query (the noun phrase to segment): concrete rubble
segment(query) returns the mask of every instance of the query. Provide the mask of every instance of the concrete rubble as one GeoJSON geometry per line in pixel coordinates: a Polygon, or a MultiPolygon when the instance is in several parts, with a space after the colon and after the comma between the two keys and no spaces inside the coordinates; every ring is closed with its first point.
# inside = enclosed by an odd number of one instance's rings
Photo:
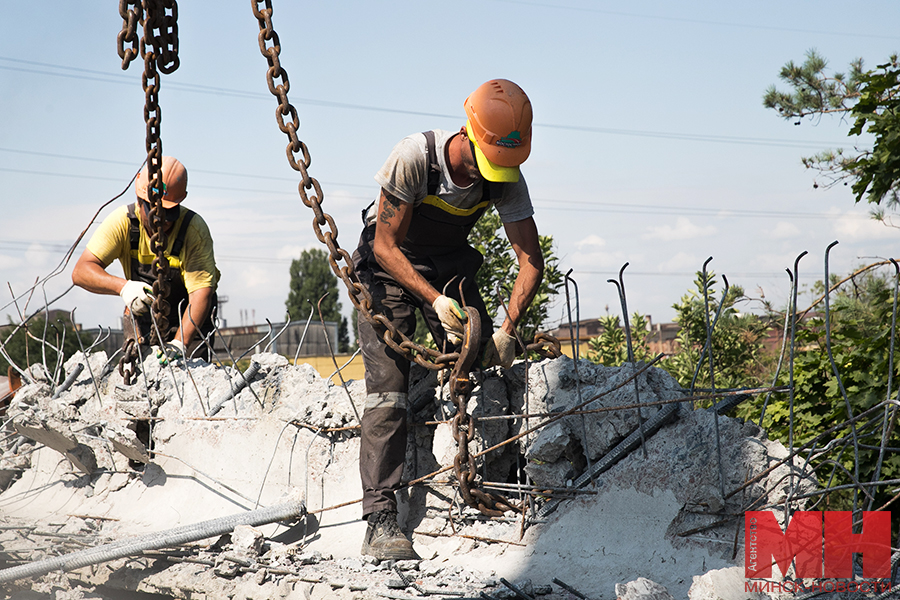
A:
{"type": "MultiPolygon", "coordinates": [[[[285,498],[303,498],[307,515],[296,521],[237,527],[231,533],[72,570],[0,583],[0,592],[15,599],[139,599],[408,598],[424,596],[480,598],[741,600],[766,598],[743,590],[743,511],[749,507],[776,510],[788,487],[789,466],[784,464],[737,494],[722,497],[788,454],[753,424],[720,415],[718,449],[715,414],[683,403],[663,414],[661,405],[606,411],[597,409],[678,399],[685,394],[668,374],[652,366],[631,382],[640,364],[609,368],[563,358],[538,362],[480,375],[468,411],[479,419],[470,453],[498,444],[592,398],[590,414],[566,416],[477,460],[479,478],[518,502],[524,472],[541,492],[527,496],[539,516],[523,524],[521,513],[491,519],[460,503],[451,470],[400,492],[400,519],[423,560],[393,564],[358,555],[366,523],[360,520],[357,413],[363,413],[365,388],[362,381],[349,381],[346,389],[323,380],[310,365],[292,365],[280,354],[256,354],[246,379],[239,371],[198,362],[161,367],[152,355],[144,359],[138,383],[127,387],[115,369],[95,385],[90,375],[102,373],[108,358],[102,352],[68,359],[66,373],[84,367],[67,390],[59,392],[37,366],[27,371],[32,381],[17,391],[4,418],[16,430],[0,443],[0,569],[277,504],[285,498]],[[659,431],[645,433],[644,449],[621,448],[659,413],[659,431]],[[511,419],[504,415],[545,415],[511,419]]],[[[447,421],[454,408],[436,373],[413,366],[406,482],[453,464],[456,448],[447,421]]],[[[816,482],[798,477],[799,459],[794,464],[794,482],[811,491],[816,482]]]]}

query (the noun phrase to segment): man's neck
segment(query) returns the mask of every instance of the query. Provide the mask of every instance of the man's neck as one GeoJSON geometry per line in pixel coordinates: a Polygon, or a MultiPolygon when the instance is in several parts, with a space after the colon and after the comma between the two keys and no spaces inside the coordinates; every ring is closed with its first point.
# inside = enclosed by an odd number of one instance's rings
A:
{"type": "Polygon", "coordinates": [[[465,146],[467,142],[460,133],[456,133],[450,138],[445,146],[445,159],[447,163],[451,179],[456,186],[464,188],[473,184],[477,180],[470,176],[463,157],[467,149],[465,146]]]}

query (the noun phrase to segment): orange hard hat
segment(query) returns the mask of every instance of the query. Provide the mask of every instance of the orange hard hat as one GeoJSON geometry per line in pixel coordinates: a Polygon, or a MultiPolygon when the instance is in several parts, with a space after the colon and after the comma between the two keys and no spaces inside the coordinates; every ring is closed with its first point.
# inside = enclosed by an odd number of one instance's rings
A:
{"type": "MultiPolygon", "coordinates": [[[[172,156],[162,156],[161,173],[163,185],[163,208],[171,208],[181,203],[187,195],[187,172],[182,163],[172,156]]],[[[136,193],[139,199],[148,200],[147,190],[149,177],[148,166],[145,165],[136,180],[136,193]]]]}
{"type": "Polygon", "coordinates": [[[529,157],[531,146],[532,124],[532,108],[529,98],[517,84],[505,79],[495,79],[482,84],[466,99],[464,106],[468,119],[466,127],[467,133],[476,146],[476,158],[480,172],[488,181],[518,181],[518,167],[529,157]]]}

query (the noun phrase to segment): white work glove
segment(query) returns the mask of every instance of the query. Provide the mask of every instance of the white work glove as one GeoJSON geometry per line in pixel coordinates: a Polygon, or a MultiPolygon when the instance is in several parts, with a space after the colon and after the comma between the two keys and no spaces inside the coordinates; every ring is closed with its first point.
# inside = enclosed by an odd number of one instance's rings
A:
{"type": "Polygon", "coordinates": [[[150,294],[152,288],[143,282],[128,280],[119,293],[119,294],[125,304],[133,315],[142,315],[147,313],[154,298],[150,294]]]}
{"type": "Polygon", "coordinates": [[[504,368],[509,368],[512,364],[515,358],[516,352],[516,338],[508,334],[501,328],[495,331],[491,339],[487,342],[482,363],[483,368],[499,365],[504,368]]]}
{"type": "Polygon", "coordinates": [[[465,330],[463,324],[469,319],[456,300],[450,298],[442,294],[434,301],[432,305],[437,314],[450,342],[454,344],[459,344],[462,340],[465,330]]]}
{"type": "Polygon", "coordinates": [[[159,361],[159,364],[164,366],[171,362],[175,362],[181,359],[185,354],[185,347],[182,341],[176,339],[169,342],[161,349],[157,349],[156,355],[159,361]]]}

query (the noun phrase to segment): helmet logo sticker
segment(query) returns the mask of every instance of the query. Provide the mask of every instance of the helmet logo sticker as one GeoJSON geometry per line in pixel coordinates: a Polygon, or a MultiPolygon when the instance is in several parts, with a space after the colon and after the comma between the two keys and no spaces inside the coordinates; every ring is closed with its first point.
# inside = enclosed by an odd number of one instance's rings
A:
{"type": "Polygon", "coordinates": [[[507,135],[508,136],[503,137],[496,141],[496,145],[508,148],[513,148],[518,147],[521,143],[521,135],[519,131],[514,131],[507,135]]]}

